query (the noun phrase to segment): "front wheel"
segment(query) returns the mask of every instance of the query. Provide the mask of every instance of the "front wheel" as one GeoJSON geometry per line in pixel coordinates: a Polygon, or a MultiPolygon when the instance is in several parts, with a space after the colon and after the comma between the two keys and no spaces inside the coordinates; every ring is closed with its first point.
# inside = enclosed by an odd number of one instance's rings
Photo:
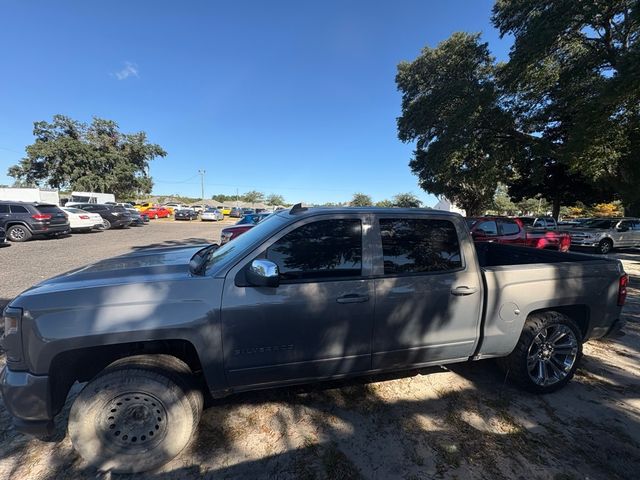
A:
{"type": "Polygon", "coordinates": [[[597,252],[601,254],[608,254],[613,248],[613,244],[612,240],[608,239],[605,239],[601,240],[596,248],[597,252]]]}
{"type": "Polygon", "coordinates": [[[76,399],[70,411],[68,430],[73,446],[88,463],[102,471],[111,471],[117,473],[129,473],[142,472],[158,468],[171,460],[185,448],[193,437],[202,411],[203,395],[191,381],[190,371],[186,365],[176,358],[164,355],[131,357],[115,362],[85,386],[76,399]]]}
{"type": "Polygon", "coordinates": [[[104,220],[103,218],[103,223],[102,225],[104,230],[109,230],[111,227],[111,222],[105,218],[104,220]]]}
{"type": "Polygon", "coordinates": [[[499,364],[508,376],[527,390],[536,393],[550,393],[563,387],[573,376],[582,355],[582,334],[576,323],[570,318],[557,312],[550,311],[531,315],[526,321],[519,340],[515,348],[509,356],[498,360],[499,364]]]}

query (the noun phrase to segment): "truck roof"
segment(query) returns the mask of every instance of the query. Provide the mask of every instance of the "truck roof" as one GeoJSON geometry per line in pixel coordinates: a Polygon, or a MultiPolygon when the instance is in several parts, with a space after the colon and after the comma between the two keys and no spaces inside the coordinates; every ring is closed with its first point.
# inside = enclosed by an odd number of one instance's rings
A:
{"type": "Polygon", "coordinates": [[[278,215],[283,216],[295,215],[297,218],[321,214],[338,214],[361,213],[386,214],[406,215],[413,214],[426,214],[452,218],[452,217],[463,218],[460,214],[454,212],[425,208],[397,208],[393,207],[389,208],[377,207],[303,207],[299,203],[288,209],[277,212],[278,215]]]}

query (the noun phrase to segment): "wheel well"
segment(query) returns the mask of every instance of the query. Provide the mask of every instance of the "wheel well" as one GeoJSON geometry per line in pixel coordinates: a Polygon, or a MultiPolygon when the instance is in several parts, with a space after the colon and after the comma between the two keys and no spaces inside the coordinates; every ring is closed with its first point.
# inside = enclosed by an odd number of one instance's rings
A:
{"type": "Polygon", "coordinates": [[[64,404],[68,393],[73,383],[77,381],[82,382],[90,380],[110,364],[119,359],[130,356],[144,354],[166,354],[174,356],[185,362],[194,374],[201,376],[202,367],[196,350],[191,342],[184,340],[156,340],[158,341],[139,342],[91,347],[63,352],[54,357],[49,370],[49,378],[51,383],[52,407],[54,414],[58,413],[64,404]]]}
{"type": "Polygon", "coordinates": [[[27,223],[19,221],[10,221],[6,223],[4,228],[7,230],[11,227],[16,225],[20,225],[26,228],[31,232],[32,230],[30,226],[27,223]]]}
{"type": "Polygon", "coordinates": [[[532,314],[542,312],[554,311],[562,314],[574,320],[578,325],[581,331],[583,339],[586,340],[589,329],[590,312],[588,306],[579,304],[581,305],[572,305],[553,307],[534,311],[529,314],[532,314]]]}

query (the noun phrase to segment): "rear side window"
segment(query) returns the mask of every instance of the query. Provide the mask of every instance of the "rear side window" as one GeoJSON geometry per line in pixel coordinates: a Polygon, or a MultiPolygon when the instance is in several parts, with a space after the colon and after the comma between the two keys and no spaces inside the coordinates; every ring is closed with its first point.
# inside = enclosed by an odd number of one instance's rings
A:
{"type": "Polygon", "coordinates": [[[338,219],[317,221],[300,227],[287,234],[267,249],[266,258],[278,264],[282,280],[308,280],[335,279],[360,276],[362,272],[362,228],[360,219],[338,219]]]}
{"type": "Polygon", "coordinates": [[[384,263],[384,275],[438,272],[460,269],[462,265],[458,237],[453,223],[447,220],[427,219],[386,219],[379,220],[384,263]]]}
{"type": "Polygon", "coordinates": [[[480,223],[476,226],[474,231],[483,233],[488,236],[495,236],[498,234],[496,221],[495,223],[494,219],[489,221],[484,221],[480,223]]]}
{"type": "Polygon", "coordinates": [[[500,225],[502,231],[502,235],[514,235],[519,233],[520,229],[517,223],[508,221],[502,221],[501,220],[500,225]]]}
{"type": "Polygon", "coordinates": [[[9,213],[9,206],[5,204],[0,204],[0,213],[9,213]]]}
{"type": "Polygon", "coordinates": [[[126,212],[126,210],[123,206],[117,205],[116,206],[112,206],[110,207],[112,211],[121,212],[126,212]]]}
{"type": "Polygon", "coordinates": [[[10,207],[11,213],[29,213],[29,212],[26,207],[19,205],[11,205],[10,207]]]}

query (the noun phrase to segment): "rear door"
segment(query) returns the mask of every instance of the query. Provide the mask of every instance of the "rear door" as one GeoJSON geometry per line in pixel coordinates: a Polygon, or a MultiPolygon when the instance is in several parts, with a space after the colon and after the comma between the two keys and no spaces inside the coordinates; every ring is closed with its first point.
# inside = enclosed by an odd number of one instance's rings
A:
{"type": "Polygon", "coordinates": [[[616,239],[615,244],[616,247],[630,247],[634,246],[636,242],[635,238],[637,234],[634,230],[634,220],[623,220],[617,226],[614,234],[616,239]]]}
{"type": "Polygon", "coordinates": [[[225,370],[229,384],[238,387],[311,378],[321,378],[369,370],[371,366],[371,343],[374,301],[373,281],[370,277],[370,257],[363,241],[369,226],[366,215],[345,215],[323,219],[312,217],[290,226],[269,240],[232,269],[226,276],[222,302],[222,320],[225,370]],[[266,258],[276,263],[280,270],[280,285],[276,288],[250,286],[242,282],[242,271],[255,258],[266,258]]]}
{"type": "Polygon", "coordinates": [[[500,243],[509,244],[515,245],[524,243],[524,235],[519,226],[517,222],[511,219],[506,219],[501,219],[497,220],[499,236],[500,237],[499,241],[500,243]]]}
{"type": "Polygon", "coordinates": [[[379,250],[373,257],[379,261],[374,263],[376,301],[372,361],[373,369],[389,369],[464,358],[472,355],[477,341],[482,302],[481,277],[475,262],[474,249],[471,242],[460,244],[459,239],[469,235],[449,218],[401,217],[381,215],[374,229],[379,250]]]}
{"type": "Polygon", "coordinates": [[[0,204],[0,227],[4,228],[4,226],[6,222],[10,217],[10,212],[9,205],[7,204],[0,204]]]}

